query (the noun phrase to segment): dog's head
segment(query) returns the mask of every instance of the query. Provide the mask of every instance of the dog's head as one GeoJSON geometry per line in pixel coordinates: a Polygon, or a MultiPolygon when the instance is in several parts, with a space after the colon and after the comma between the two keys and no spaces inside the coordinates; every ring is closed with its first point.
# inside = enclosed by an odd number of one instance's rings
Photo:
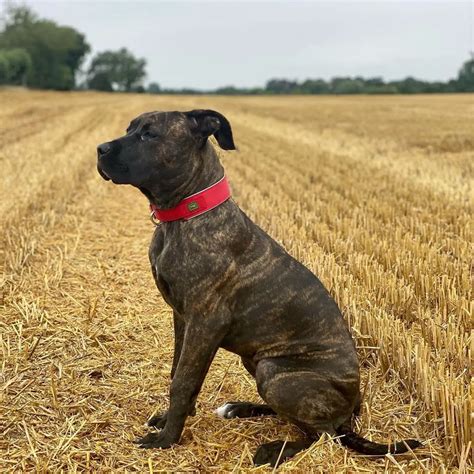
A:
{"type": "Polygon", "coordinates": [[[202,165],[208,148],[207,141],[209,136],[214,135],[220,147],[226,150],[235,149],[230,122],[221,114],[212,110],[195,110],[187,112],[155,112],[145,113],[132,120],[124,136],[97,146],[98,158],[97,167],[100,175],[107,180],[111,180],[117,184],[129,184],[142,189],[158,182],[165,188],[177,185],[179,181],[185,181],[191,179],[202,165]]]}

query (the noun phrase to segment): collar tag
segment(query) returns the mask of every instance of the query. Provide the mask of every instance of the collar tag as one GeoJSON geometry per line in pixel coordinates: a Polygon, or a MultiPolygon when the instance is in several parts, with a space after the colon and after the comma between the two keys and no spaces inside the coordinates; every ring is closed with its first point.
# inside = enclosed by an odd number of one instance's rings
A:
{"type": "Polygon", "coordinates": [[[187,204],[187,206],[188,210],[191,211],[191,212],[196,210],[199,209],[199,206],[196,201],[193,201],[187,204]]]}

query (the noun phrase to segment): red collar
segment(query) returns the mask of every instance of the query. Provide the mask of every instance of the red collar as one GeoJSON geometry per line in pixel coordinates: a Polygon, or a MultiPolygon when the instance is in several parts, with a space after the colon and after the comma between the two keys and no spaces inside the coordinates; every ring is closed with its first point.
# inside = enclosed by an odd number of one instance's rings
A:
{"type": "Polygon", "coordinates": [[[175,207],[168,209],[158,209],[155,205],[150,204],[151,213],[150,217],[152,221],[158,220],[162,222],[166,222],[178,220],[187,220],[207,212],[225,202],[231,195],[229,185],[225,176],[214,184],[181,200],[175,207]]]}

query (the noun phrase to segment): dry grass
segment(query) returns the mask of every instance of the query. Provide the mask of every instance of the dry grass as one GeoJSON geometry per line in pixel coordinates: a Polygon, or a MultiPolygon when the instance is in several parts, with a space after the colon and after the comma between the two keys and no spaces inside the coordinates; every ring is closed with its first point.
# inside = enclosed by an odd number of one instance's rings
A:
{"type": "Polygon", "coordinates": [[[363,374],[364,408],[358,423],[359,432],[374,440],[391,440],[415,436],[426,441],[425,447],[408,456],[369,459],[350,452],[326,438],[281,467],[281,471],[317,472],[430,471],[468,471],[470,464],[471,415],[469,377],[472,301],[470,273],[472,234],[471,222],[474,149],[474,96],[281,98],[161,97],[76,93],[0,92],[0,187],[2,191],[0,210],[2,282],[0,332],[1,362],[0,437],[0,471],[10,471],[251,471],[251,456],[261,442],[298,437],[297,429],[277,419],[223,420],[213,416],[213,409],[228,400],[259,400],[253,383],[234,354],[218,353],[198,402],[198,416],[188,419],[181,445],[166,451],[140,451],[130,441],[143,431],[142,424],[153,411],[166,409],[172,349],[171,314],[154,287],[147,260],[147,247],[153,228],[148,220],[146,200],[135,190],[103,182],[95,171],[95,145],[122,133],[131,118],[144,110],[162,109],[216,108],[231,119],[240,151],[223,157],[237,203],[256,221],[319,276],[340,304],[357,340],[363,374]]]}

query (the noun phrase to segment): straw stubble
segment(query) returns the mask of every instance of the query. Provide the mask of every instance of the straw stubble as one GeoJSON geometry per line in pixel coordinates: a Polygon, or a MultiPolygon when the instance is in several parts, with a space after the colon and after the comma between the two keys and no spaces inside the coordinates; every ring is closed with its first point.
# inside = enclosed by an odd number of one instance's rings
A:
{"type": "Polygon", "coordinates": [[[472,231],[473,95],[382,97],[193,97],[1,91],[0,129],[2,262],[1,327],[0,468],[4,471],[108,471],[117,469],[147,471],[252,471],[251,457],[259,444],[277,439],[292,440],[301,435],[295,427],[277,419],[223,420],[214,416],[214,408],[230,400],[259,400],[254,384],[236,356],[221,351],[213,363],[198,401],[197,415],[189,419],[180,445],[165,451],[140,451],[130,442],[144,430],[143,423],[152,412],[166,409],[173,342],[171,312],[156,291],[148,266],[147,248],[153,229],[147,217],[147,202],[136,190],[103,182],[95,171],[95,145],[123,133],[130,119],[144,110],[215,108],[231,120],[239,152],[222,154],[235,200],[253,219],[319,276],[339,303],[356,339],[362,369],[363,409],[355,427],[365,436],[376,441],[415,438],[427,441],[424,447],[408,455],[372,459],[349,452],[326,436],[281,468],[288,471],[341,472],[469,470],[471,444],[469,366],[471,353],[470,322],[473,307],[471,289],[472,231]]]}

